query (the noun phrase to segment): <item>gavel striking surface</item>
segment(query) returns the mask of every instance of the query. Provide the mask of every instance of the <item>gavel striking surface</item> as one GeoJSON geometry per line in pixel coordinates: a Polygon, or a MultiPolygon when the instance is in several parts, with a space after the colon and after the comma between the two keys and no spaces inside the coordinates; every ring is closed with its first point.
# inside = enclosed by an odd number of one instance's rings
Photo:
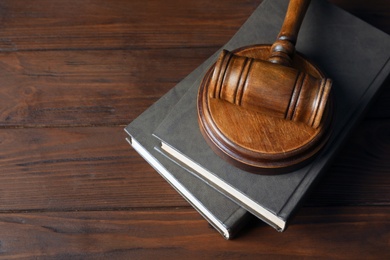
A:
{"type": "MultiPolygon", "coordinates": [[[[207,73],[200,87],[198,97],[198,118],[201,131],[206,140],[214,151],[223,158],[240,168],[256,173],[269,174],[282,173],[300,167],[311,159],[325,144],[331,133],[330,129],[332,117],[332,102],[329,102],[319,126],[314,128],[303,123],[299,123],[268,115],[268,114],[243,108],[220,99],[210,97],[209,91],[211,74],[215,68],[211,67],[207,73]]],[[[236,50],[235,54],[266,61],[270,52],[271,45],[255,45],[236,50]]],[[[303,71],[317,78],[324,78],[325,74],[301,55],[296,53],[292,66],[300,71],[303,71]]]]}

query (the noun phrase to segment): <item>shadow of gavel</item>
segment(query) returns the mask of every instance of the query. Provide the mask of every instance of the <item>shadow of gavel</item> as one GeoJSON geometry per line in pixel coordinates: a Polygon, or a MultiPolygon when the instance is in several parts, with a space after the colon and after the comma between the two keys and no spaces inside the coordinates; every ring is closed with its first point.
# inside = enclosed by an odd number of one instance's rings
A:
{"type": "Polygon", "coordinates": [[[317,78],[291,67],[295,50],[295,45],[299,30],[310,1],[306,0],[290,0],[285,19],[277,39],[272,46],[268,60],[263,60],[237,55],[226,50],[222,51],[215,65],[210,81],[209,97],[223,100],[242,107],[264,113],[271,116],[304,123],[314,128],[319,126],[327,105],[333,81],[327,78],[317,78]]]}

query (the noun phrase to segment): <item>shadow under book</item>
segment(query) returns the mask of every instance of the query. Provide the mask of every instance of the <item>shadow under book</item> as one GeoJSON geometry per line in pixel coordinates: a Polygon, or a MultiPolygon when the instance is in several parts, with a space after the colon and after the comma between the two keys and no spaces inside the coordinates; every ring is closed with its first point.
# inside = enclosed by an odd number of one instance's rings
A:
{"type": "MultiPolygon", "coordinates": [[[[199,87],[205,84],[205,77],[210,83],[212,76],[211,69],[216,63],[222,51],[218,51],[152,106],[125,128],[132,146],[185,198],[228,240],[238,232],[249,216],[254,215],[280,231],[285,229],[289,219],[332,160],[335,154],[358,121],[390,71],[389,56],[390,37],[350,14],[324,1],[312,1],[308,8],[300,28],[299,37],[295,47],[299,54],[293,58],[293,67],[302,65],[300,59],[312,62],[320,67],[333,82],[332,89],[332,108],[325,107],[322,121],[299,122],[289,119],[272,116],[274,122],[286,124],[294,128],[301,134],[310,131],[312,136],[319,132],[323,139],[318,138],[319,149],[315,149],[315,156],[298,167],[289,167],[281,174],[255,174],[252,170],[230,162],[215,151],[199,125],[199,97],[199,87]],[[332,130],[328,131],[329,124],[332,130]]],[[[268,54],[283,24],[289,2],[285,0],[265,0],[254,12],[231,40],[223,48],[229,53],[242,55],[257,59],[265,59],[251,56],[253,52],[242,46],[261,46],[257,43],[268,44],[266,48],[268,54]]],[[[214,106],[213,113],[222,113],[219,107],[239,108],[234,102],[229,102],[231,95],[214,100],[209,99],[209,92],[206,92],[207,106],[214,106]]],[[[276,140],[270,140],[267,149],[284,149],[276,140]]],[[[269,127],[259,130],[263,138],[270,134],[269,127]]],[[[304,64],[300,69],[313,74],[304,64]]],[[[321,70],[314,77],[325,78],[321,70]]],[[[238,115],[236,118],[238,125],[244,116],[238,115]]],[[[261,112],[249,112],[252,118],[261,112]]],[[[245,114],[246,108],[239,107],[245,114]]],[[[326,83],[319,83],[321,88],[326,83]]],[[[246,68],[242,64],[241,71],[246,68]]]]}

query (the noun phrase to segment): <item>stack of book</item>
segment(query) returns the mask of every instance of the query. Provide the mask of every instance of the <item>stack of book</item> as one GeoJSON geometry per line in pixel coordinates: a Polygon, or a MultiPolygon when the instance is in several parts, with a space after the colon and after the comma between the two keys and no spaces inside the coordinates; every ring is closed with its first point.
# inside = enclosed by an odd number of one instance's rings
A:
{"type": "MultiPolygon", "coordinates": [[[[219,52],[213,55],[125,128],[129,135],[128,140],[135,150],[150,164],[206,219],[227,239],[231,239],[252,216],[258,217],[279,231],[283,231],[286,227],[289,219],[330,163],[335,154],[358,121],[390,72],[390,37],[350,14],[322,0],[317,0],[311,2],[301,27],[296,49],[302,54],[321,68],[333,81],[333,93],[335,100],[335,110],[333,130],[330,139],[314,160],[302,168],[285,174],[275,175],[261,175],[249,173],[230,165],[215,154],[208,146],[200,132],[198,124],[196,102],[198,89],[205,72],[215,61],[219,52]]],[[[271,44],[275,41],[284,19],[288,4],[288,0],[264,0],[235,35],[223,48],[229,50],[260,43],[271,44]]]]}

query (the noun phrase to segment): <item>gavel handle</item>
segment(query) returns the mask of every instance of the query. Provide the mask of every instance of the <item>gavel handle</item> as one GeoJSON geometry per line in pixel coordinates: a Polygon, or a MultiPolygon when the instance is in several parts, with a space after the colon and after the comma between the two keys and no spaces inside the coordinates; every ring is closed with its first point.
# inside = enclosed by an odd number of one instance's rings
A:
{"type": "Polygon", "coordinates": [[[310,0],[290,0],[284,22],[277,38],[273,45],[272,44],[270,55],[268,60],[273,63],[277,63],[282,65],[291,66],[293,56],[295,52],[295,46],[297,39],[300,27],[304,18],[307,9],[310,3],[310,0]]]}

